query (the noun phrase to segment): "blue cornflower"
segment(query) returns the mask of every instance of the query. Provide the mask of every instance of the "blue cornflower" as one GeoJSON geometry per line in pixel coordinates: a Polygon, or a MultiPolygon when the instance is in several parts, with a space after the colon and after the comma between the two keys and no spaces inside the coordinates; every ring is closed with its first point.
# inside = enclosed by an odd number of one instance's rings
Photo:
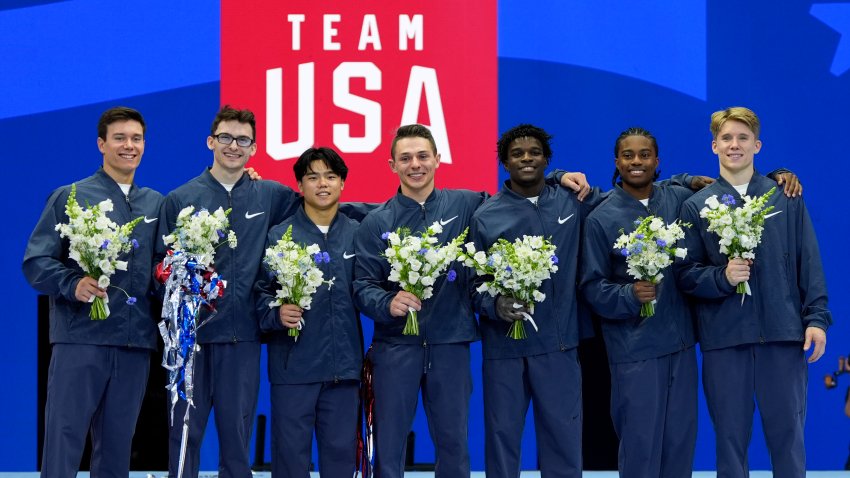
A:
{"type": "Polygon", "coordinates": [[[635,226],[639,226],[641,223],[641,221],[639,220],[634,220],[633,223],[635,226]]]}
{"type": "Polygon", "coordinates": [[[452,269],[453,270],[449,270],[447,274],[447,280],[448,282],[452,282],[456,280],[457,276],[457,275],[456,271],[452,269]]]}
{"type": "Polygon", "coordinates": [[[506,266],[505,270],[510,273],[511,271],[512,273],[512,269],[510,265],[506,266]]]}
{"type": "Polygon", "coordinates": [[[329,263],[330,261],[330,257],[328,252],[323,252],[321,253],[324,264],[325,263],[329,263]]]}
{"type": "Polygon", "coordinates": [[[630,254],[628,248],[623,248],[621,249],[620,250],[620,254],[625,257],[628,257],[630,254]]]}
{"type": "Polygon", "coordinates": [[[658,238],[660,239],[656,239],[656,244],[660,247],[665,247],[667,244],[665,240],[658,238]]]}
{"type": "Polygon", "coordinates": [[[138,249],[139,248],[139,244],[137,240],[136,239],[132,239],[131,242],[131,244],[134,249],[138,249]]]}
{"type": "Polygon", "coordinates": [[[137,300],[136,297],[131,296],[127,298],[126,302],[128,305],[132,305],[136,304],[137,300]]]}
{"type": "Polygon", "coordinates": [[[645,235],[642,233],[640,233],[635,236],[637,239],[641,239],[641,240],[645,238],[645,235]]]}
{"type": "Polygon", "coordinates": [[[314,261],[317,265],[322,263],[323,262],[322,253],[320,252],[316,252],[318,253],[313,254],[313,259],[314,261]]]}
{"type": "Polygon", "coordinates": [[[554,255],[550,257],[552,263],[556,265],[559,263],[559,260],[557,256],[555,255],[554,255]]]}
{"type": "Polygon", "coordinates": [[[225,237],[225,235],[223,231],[217,229],[216,232],[220,239],[226,238],[225,237]]]}
{"type": "Polygon", "coordinates": [[[643,246],[644,245],[640,243],[636,243],[638,244],[635,244],[634,251],[635,253],[639,253],[642,252],[643,246]]]}
{"type": "Polygon", "coordinates": [[[427,253],[427,249],[425,248],[423,248],[418,251],[419,256],[420,255],[425,255],[427,253]]]}
{"type": "Polygon", "coordinates": [[[278,252],[277,255],[277,257],[284,257],[284,253],[282,252],[278,252]]]}
{"type": "Polygon", "coordinates": [[[381,235],[381,239],[383,240],[387,240],[389,238],[390,232],[385,232],[381,235]]]}
{"type": "Polygon", "coordinates": [[[736,204],[736,202],[733,196],[729,194],[724,194],[721,199],[722,203],[728,206],[731,206],[736,204]]]}
{"type": "Polygon", "coordinates": [[[110,245],[111,241],[107,239],[104,241],[101,246],[101,249],[106,249],[110,245]]]}

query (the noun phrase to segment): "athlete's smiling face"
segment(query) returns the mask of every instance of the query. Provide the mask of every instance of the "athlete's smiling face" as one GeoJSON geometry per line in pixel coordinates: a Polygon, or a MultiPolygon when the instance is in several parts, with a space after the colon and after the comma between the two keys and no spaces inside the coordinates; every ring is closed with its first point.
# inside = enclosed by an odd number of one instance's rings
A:
{"type": "Polygon", "coordinates": [[[299,190],[302,192],[306,206],[318,210],[329,210],[337,206],[344,184],[342,178],[335,172],[320,158],[311,162],[306,173],[298,183],[299,190]]]}
{"type": "Polygon", "coordinates": [[[754,133],[745,123],[735,120],[728,120],[722,126],[712,144],[712,150],[718,156],[721,169],[733,174],[744,172],[753,168],[754,155],[758,153],[762,145],[754,133]]]}
{"type": "Polygon", "coordinates": [[[521,137],[512,141],[508,147],[507,158],[503,165],[510,175],[511,190],[526,197],[537,196],[544,183],[544,174],[549,161],[545,156],[542,144],[536,137],[521,137]]]}
{"type": "Polygon", "coordinates": [[[651,140],[643,135],[630,135],[620,140],[618,154],[615,160],[615,164],[625,189],[643,189],[654,182],[656,170],[659,163],[659,158],[651,140]]]}
{"type": "Polygon", "coordinates": [[[440,163],[440,155],[435,152],[431,144],[425,137],[406,137],[398,140],[393,151],[393,157],[389,162],[392,171],[399,176],[402,192],[406,196],[410,197],[418,201],[424,201],[433,190],[435,173],[440,163]]]}
{"type": "Polygon", "coordinates": [[[238,173],[242,170],[249,159],[256,153],[257,147],[256,142],[252,142],[251,146],[243,147],[238,145],[238,138],[243,137],[249,138],[253,141],[253,132],[250,123],[243,123],[233,120],[220,122],[217,127],[215,135],[207,137],[207,142],[208,148],[214,152],[214,161],[213,168],[221,170],[231,174],[238,173]],[[228,144],[224,144],[213,136],[225,135],[229,136],[232,141],[228,144]]]}
{"type": "Polygon", "coordinates": [[[97,138],[98,147],[104,158],[103,166],[105,171],[112,177],[118,179],[123,183],[131,183],[136,169],[139,165],[145,149],[144,129],[139,121],[131,120],[113,122],[107,126],[106,138],[97,138]]]}

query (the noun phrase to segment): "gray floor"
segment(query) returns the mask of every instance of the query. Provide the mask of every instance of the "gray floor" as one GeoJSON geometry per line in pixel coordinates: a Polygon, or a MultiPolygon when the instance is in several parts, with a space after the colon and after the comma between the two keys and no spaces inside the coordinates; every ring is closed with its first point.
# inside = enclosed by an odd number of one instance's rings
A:
{"type": "MultiPolygon", "coordinates": [[[[850,478],[850,471],[811,471],[807,473],[807,478],[850,478]]],[[[0,478],[35,478],[39,476],[37,472],[0,472],[0,478]]],[[[128,478],[161,478],[166,476],[166,472],[131,472],[128,478]]],[[[587,478],[618,478],[617,472],[586,472],[582,475],[587,478]]],[[[426,472],[411,472],[404,475],[409,478],[432,478],[434,473],[426,472]]],[[[693,474],[693,478],[715,478],[715,472],[700,471],[693,474]]],[[[750,478],[771,478],[772,474],[768,471],[753,471],[750,478]]],[[[523,471],[521,478],[539,478],[540,474],[536,471],[523,471]]],[[[214,472],[201,472],[198,478],[217,478],[218,474],[214,472]]],[[[270,472],[253,473],[255,478],[270,478],[270,472]]],[[[473,472],[471,478],[485,478],[484,472],[473,472]]],[[[79,472],[77,478],[89,478],[89,472],[79,472]]],[[[314,472],[311,478],[319,478],[318,473],[314,472]]]]}

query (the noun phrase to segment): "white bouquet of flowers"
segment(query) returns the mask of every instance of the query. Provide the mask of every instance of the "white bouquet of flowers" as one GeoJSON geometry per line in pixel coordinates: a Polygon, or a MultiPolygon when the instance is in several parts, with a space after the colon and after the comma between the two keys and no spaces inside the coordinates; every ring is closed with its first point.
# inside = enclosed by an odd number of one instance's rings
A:
{"type": "MultiPolygon", "coordinates": [[[[433,287],[437,279],[448,267],[450,263],[463,258],[461,246],[467,234],[467,229],[445,245],[439,245],[436,235],[442,233],[442,227],[439,222],[435,222],[422,233],[413,236],[408,228],[400,228],[394,232],[385,232],[381,239],[388,240],[388,248],[383,252],[391,267],[388,281],[399,283],[402,290],[412,293],[421,300],[426,300],[433,296],[433,287]]],[[[419,335],[419,328],[416,311],[411,308],[408,313],[406,323],[402,333],[406,335],[419,335]]],[[[447,279],[450,283],[456,279],[456,271],[450,270],[447,275],[447,279]]]]}
{"type": "MultiPolygon", "coordinates": [[[[83,271],[89,276],[97,279],[98,287],[105,289],[110,286],[110,276],[118,270],[127,271],[127,262],[118,260],[118,256],[139,246],[136,239],[130,239],[130,235],[135,227],[143,218],[139,217],[121,226],[119,226],[105,215],[113,210],[113,202],[109,199],[104,200],[93,206],[81,207],[76,199],[76,185],[72,184],[65,209],[70,222],[56,225],[55,230],[59,232],[60,237],[69,239],[69,257],[78,263],[83,271]]],[[[104,320],[109,316],[108,299],[92,296],[92,305],[89,315],[92,320],[104,320]]],[[[133,305],[137,299],[116,286],[112,286],[122,291],[127,297],[127,303],[133,305]]]]}
{"type": "MultiPolygon", "coordinates": [[[[673,247],[677,241],[684,238],[683,227],[690,227],[689,223],[682,223],[678,220],[666,226],[662,218],[650,216],[635,220],[636,229],[627,235],[621,228],[619,238],[615,241],[613,248],[626,258],[628,274],[637,280],[647,281],[653,284],[659,283],[663,277],[662,270],[671,265],[675,257],[684,258],[688,249],[673,247]]],[[[639,317],[652,317],[655,312],[655,300],[642,304],[639,317]]]]}
{"type": "MultiPolygon", "coordinates": [[[[762,196],[754,198],[744,195],[742,197],[744,204],[740,207],[734,207],[736,203],[735,198],[729,194],[723,195],[719,201],[716,195],[707,198],[705,202],[707,206],[700,211],[700,217],[707,219],[709,224],[707,230],[716,233],[719,237],[720,252],[727,255],[731,259],[739,258],[750,260],[755,259],[755,249],[761,241],[763,230],[763,225],[768,213],[773,210],[773,206],[766,206],[768,200],[775,193],[775,186],[762,196]]],[[[742,304],[746,295],[752,295],[748,281],[737,284],[736,290],[742,297],[742,304]]]]}
{"type": "Polygon", "coordinates": [[[220,207],[212,213],[203,208],[195,213],[195,207],[190,205],[180,211],[176,220],[176,226],[173,232],[163,237],[164,244],[176,252],[181,252],[193,256],[199,265],[205,266],[212,264],[216,248],[221,245],[220,241],[226,237],[230,247],[234,249],[237,245],[237,237],[233,230],[228,231],[229,223],[227,217],[232,209],[224,210],[220,207]]]}
{"type": "MultiPolygon", "coordinates": [[[[515,299],[524,303],[532,315],[534,311],[534,302],[544,302],[546,295],[539,291],[540,285],[558,270],[558,258],[555,254],[557,248],[550,241],[540,236],[524,236],[512,242],[500,237],[490,248],[486,254],[482,251],[477,251],[473,242],[466,245],[465,265],[475,269],[478,276],[485,276],[485,280],[476,290],[481,293],[485,292],[495,297],[501,294],[515,299]]],[[[516,339],[525,339],[527,335],[522,321],[514,321],[509,330],[507,336],[516,339]]],[[[524,319],[530,322],[536,331],[537,327],[531,315],[524,313],[524,319]]]]}
{"type": "MultiPolygon", "coordinates": [[[[276,293],[276,299],[269,304],[270,308],[286,304],[294,304],[306,310],[311,308],[312,296],[322,284],[327,284],[329,288],[333,286],[334,278],[325,281],[323,272],[317,265],[330,262],[330,255],[326,252],[322,252],[316,243],[305,247],[292,241],[292,226],[290,225],[284,234],[275,245],[266,249],[264,258],[264,262],[270,273],[274,276],[279,288],[276,293]]],[[[289,329],[288,335],[297,339],[304,324],[303,318],[297,328],[289,329]]]]}

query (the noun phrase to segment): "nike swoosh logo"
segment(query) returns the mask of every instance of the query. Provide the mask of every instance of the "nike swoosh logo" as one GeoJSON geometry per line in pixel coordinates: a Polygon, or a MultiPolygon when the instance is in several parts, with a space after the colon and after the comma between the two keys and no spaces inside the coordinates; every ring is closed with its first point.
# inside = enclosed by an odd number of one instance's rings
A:
{"type": "Polygon", "coordinates": [[[558,223],[561,224],[563,224],[569,220],[575,215],[573,214],[571,214],[571,215],[563,219],[559,217],[558,219],[558,223]]]}
{"type": "Polygon", "coordinates": [[[346,252],[343,253],[343,258],[347,260],[355,256],[356,254],[357,253],[352,253],[350,254],[346,252]]]}
{"type": "Polygon", "coordinates": [[[150,224],[148,223],[152,223],[156,221],[157,221],[158,218],[148,218],[146,215],[144,218],[144,222],[150,224]]]}
{"type": "Polygon", "coordinates": [[[444,226],[448,224],[454,220],[459,216],[457,215],[447,220],[440,219],[440,221],[439,221],[441,226],[444,226]]]}
{"type": "Polygon", "coordinates": [[[783,212],[784,211],[778,211],[776,212],[775,212],[765,215],[765,219],[767,219],[774,216],[779,214],[783,212]]]}
{"type": "Polygon", "coordinates": [[[263,211],[256,213],[250,213],[246,211],[245,215],[245,219],[251,219],[257,216],[264,214],[264,211],[263,211]]]}

